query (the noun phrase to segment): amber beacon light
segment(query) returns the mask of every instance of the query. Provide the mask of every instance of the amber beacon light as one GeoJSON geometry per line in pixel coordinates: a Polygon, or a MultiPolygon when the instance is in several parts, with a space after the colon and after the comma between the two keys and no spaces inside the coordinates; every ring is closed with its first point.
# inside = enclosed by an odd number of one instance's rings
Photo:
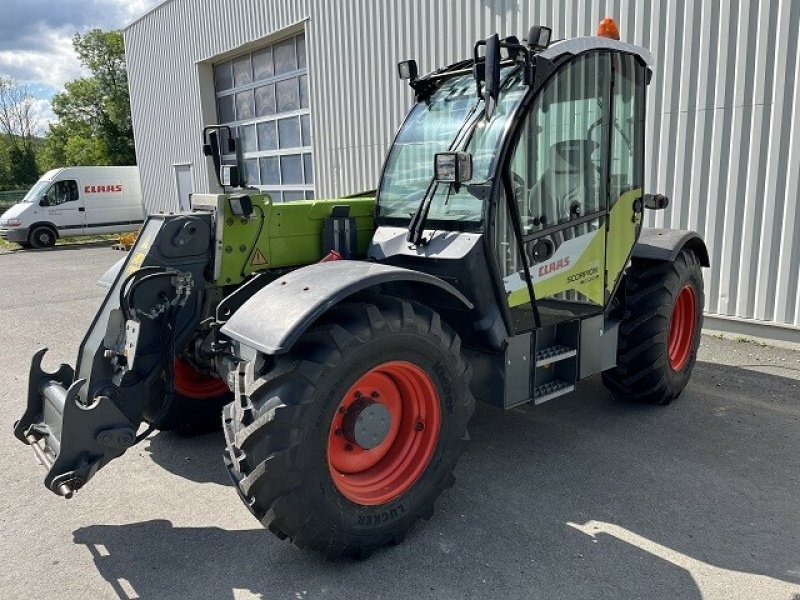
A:
{"type": "Polygon", "coordinates": [[[597,36],[618,40],[620,39],[619,30],[617,24],[613,18],[607,17],[600,21],[597,30],[597,36]]]}

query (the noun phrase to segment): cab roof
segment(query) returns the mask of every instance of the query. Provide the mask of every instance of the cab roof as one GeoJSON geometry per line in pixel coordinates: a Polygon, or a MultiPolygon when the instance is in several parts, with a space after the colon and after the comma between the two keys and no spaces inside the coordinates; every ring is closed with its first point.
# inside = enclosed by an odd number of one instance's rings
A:
{"type": "Polygon", "coordinates": [[[653,62],[652,54],[646,48],[604,37],[594,36],[587,36],[555,41],[537,55],[546,60],[553,61],[565,55],[577,55],[594,50],[609,50],[634,55],[640,58],[645,65],[652,68],[653,62]]]}

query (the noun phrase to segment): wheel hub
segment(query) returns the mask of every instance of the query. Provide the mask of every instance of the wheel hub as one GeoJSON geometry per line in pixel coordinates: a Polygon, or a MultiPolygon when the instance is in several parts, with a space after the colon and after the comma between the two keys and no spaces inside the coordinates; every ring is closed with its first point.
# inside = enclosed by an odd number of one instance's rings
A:
{"type": "Polygon", "coordinates": [[[442,419],[439,394],[429,375],[419,366],[403,361],[388,361],[374,367],[365,373],[347,390],[334,413],[329,430],[327,449],[328,464],[334,485],[346,498],[360,505],[371,506],[382,504],[395,499],[411,487],[424,471],[435,451],[442,419]]]}
{"type": "Polygon", "coordinates": [[[375,448],[381,444],[388,434],[391,427],[391,415],[386,406],[371,399],[362,398],[352,403],[346,410],[343,420],[342,433],[349,442],[367,450],[375,448]]]}

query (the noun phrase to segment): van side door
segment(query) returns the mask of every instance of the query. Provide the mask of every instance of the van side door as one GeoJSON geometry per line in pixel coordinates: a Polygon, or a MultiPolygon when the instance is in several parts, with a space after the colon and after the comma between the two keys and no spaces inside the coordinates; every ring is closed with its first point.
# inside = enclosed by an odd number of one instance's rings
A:
{"type": "Polygon", "coordinates": [[[86,210],[82,197],[79,191],[79,183],[73,179],[55,181],[48,190],[43,199],[43,209],[47,220],[57,227],[60,236],[69,235],[80,235],[85,232],[86,210]]]}
{"type": "Polygon", "coordinates": [[[91,182],[84,185],[83,191],[86,199],[87,215],[86,229],[93,234],[99,234],[116,233],[135,230],[139,225],[136,219],[132,219],[124,183],[117,177],[95,177],[91,178],[91,182]]]}

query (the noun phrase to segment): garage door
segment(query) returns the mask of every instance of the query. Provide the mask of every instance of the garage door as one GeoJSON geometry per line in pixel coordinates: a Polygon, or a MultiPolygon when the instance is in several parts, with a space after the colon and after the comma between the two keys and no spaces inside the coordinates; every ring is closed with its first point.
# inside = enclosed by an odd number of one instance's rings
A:
{"type": "Polygon", "coordinates": [[[314,178],[310,123],[305,34],[299,34],[282,41],[236,57],[215,65],[215,83],[219,123],[231,126],[240,141],[245,161],[248,184],[269,192],[275,201],[314,198],[314,178]]]}

